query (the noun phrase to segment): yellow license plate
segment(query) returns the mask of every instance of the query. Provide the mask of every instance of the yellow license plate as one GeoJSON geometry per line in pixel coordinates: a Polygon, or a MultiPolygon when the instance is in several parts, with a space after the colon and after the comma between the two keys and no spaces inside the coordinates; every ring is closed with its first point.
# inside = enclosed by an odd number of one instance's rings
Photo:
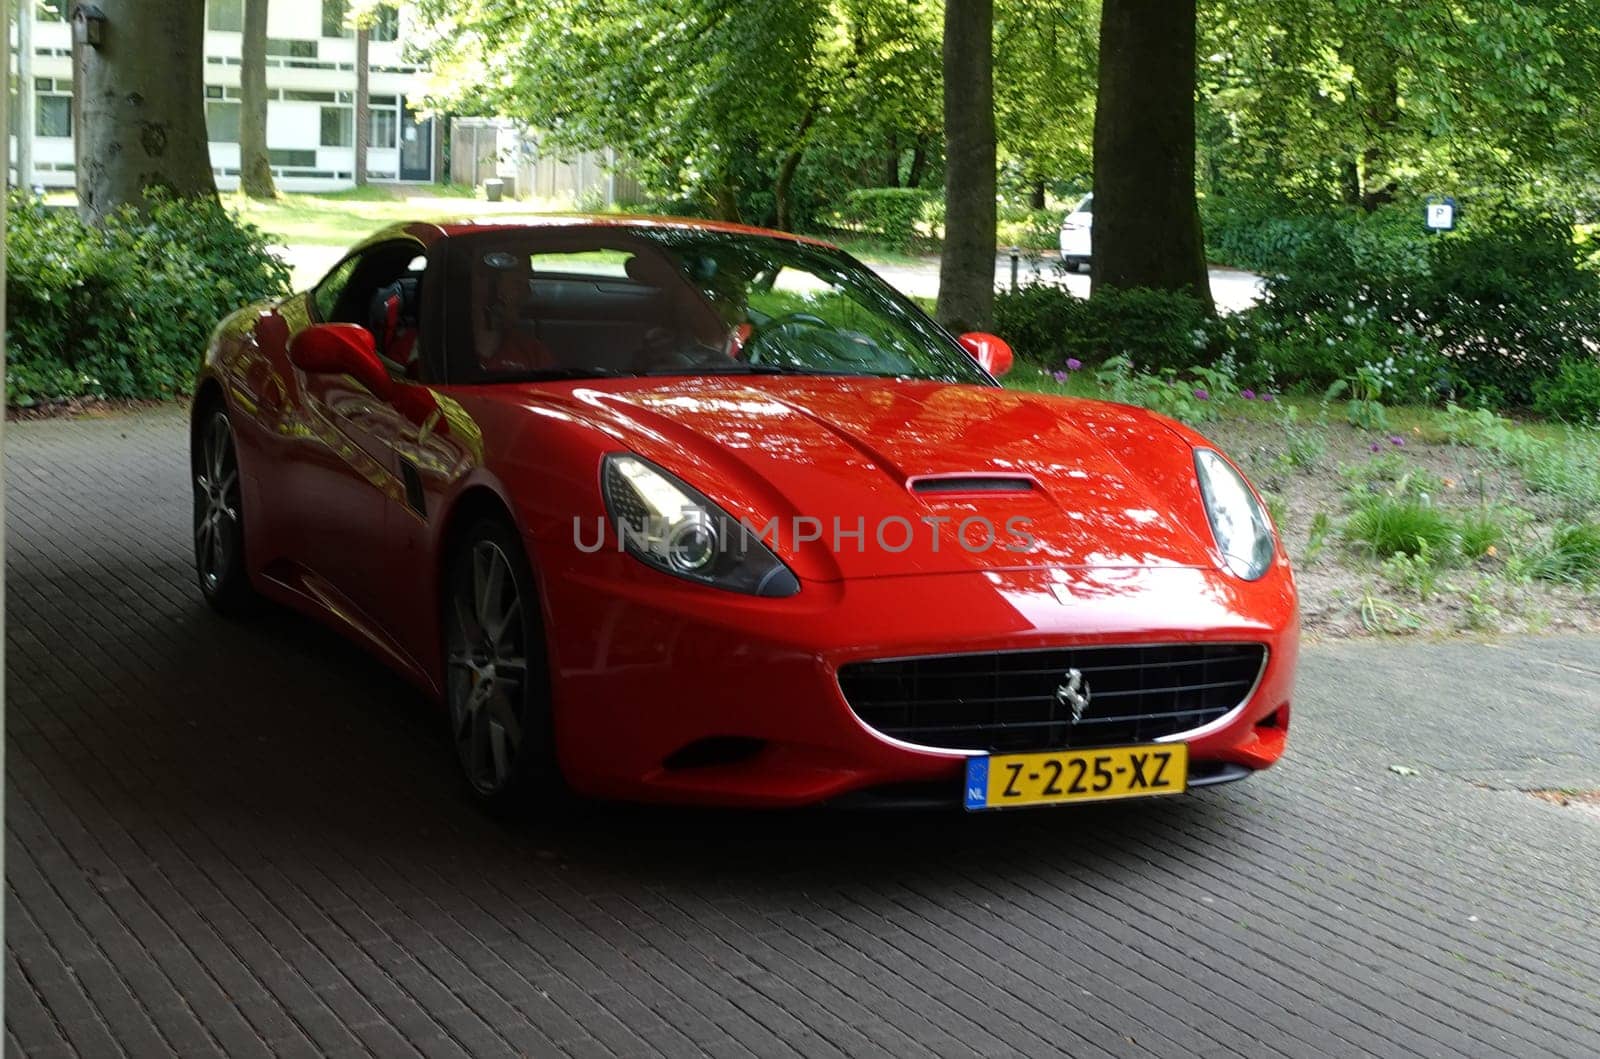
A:
{"type": "Polygon", "coordinates": [[[968,810],[1178,794],[1186,791],[1187,747],[1183,742],[1024,754],[971,757],[967,762],[965,805],[968,810]]]}

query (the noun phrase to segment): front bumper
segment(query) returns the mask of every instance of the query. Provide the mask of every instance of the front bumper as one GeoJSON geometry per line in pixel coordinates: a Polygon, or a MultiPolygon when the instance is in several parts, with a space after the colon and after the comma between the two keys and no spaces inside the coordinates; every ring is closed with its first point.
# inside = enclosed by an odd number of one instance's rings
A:
{"type": "Polygon", "coordinates": [[[546,579],[557,743],[564,777],[578,793],[605,798],[721,805],[792,806],[911,790],[958,805],[967,753],[914,747],[879,734],[856,717],[840,689],[836,670],[846,662],[924,654],[974,653],[1056,646],[1250,641],[1266,644],[1269,658],[1256,689],[1237,711],[1189,739],[1192,783],[1224,781],[1274,763],[1285,747],[1298,645],[1298,618],[1292,577],[1283,563],[1255,584],[1219,572],[1192,568],[992,571],[811,583],[789,600],[761,600],[691,585],[633,565],[615,577],[573,573],[546,579]]]}

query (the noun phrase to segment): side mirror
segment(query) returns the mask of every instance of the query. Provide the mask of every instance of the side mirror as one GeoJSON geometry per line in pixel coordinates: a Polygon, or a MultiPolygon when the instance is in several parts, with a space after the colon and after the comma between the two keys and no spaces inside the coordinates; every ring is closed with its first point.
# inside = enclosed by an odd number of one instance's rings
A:
{"type": "Polygon", "coordinates": [[[328,374],[349,374],[377,396],[385,396],[391,387],[390,376],[377,356],[374,337],[368,330],[357,325],[336,323],[312,325],[296,334],[290,343],[289,356],[291,363],[307,373],[328,374]]]}
{"type": "Polygon", "coordinates": [[[982,368],[995,377],[1003,376],[1011,370],[1014,358],[1011,348],[1007,342],[995,335],[981,332],[970,332],[960,336],[959,341],[964,348],[982,368]]]}

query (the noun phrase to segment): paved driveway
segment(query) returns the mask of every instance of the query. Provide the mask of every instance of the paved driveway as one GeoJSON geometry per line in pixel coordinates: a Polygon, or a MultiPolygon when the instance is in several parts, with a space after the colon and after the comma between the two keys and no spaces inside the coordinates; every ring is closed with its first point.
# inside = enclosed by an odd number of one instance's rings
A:
{"type": "Polygon", "coordinates": [[[1268,775],[1180,800],[999,816],[794,814],[772,816],[603,810],[556,825],[499,826],[465,805],[437,718],[399,681],[312,625],[281,613],[244,626],[213,618],[190,585],[183,418],[170,414],[7,427],[7,1049],[11,1055],[576,1055],[1571,1056],[1600,1055],[1600,817],[1519,794],[1517,787],[1600,787],[1600,640],[1569,638],[1478,644],[1328,645],[1306,651],[1290,755],[1268,775]]]}

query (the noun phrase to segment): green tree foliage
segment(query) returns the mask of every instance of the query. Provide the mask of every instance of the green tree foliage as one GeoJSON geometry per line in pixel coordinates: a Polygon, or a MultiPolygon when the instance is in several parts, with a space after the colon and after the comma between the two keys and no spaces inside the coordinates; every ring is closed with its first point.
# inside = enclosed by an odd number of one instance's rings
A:
{"type": "Polygon", "coordinates": [[[939,43],[937,10],[904,0],[787,0],[781,3],[583,0],[420,0],[419,7],[434,29],[433,58],[457,89],[451,107],[501,114],[526,122],[552,151],[612,146],[625,154],[651,188],[682,197],[723,218],[787,225],[795,224],[796,180],[813,146],[823,143],[833,172],[854,170],[860,184],[877,183],[867,173],[885,174],[892,153],[898,183],[900,148],[937,148],[939,43]]]}
{"type": "Polygon", "coordinates": [[[994,36],[996,120],[1003,176],[1009,186],[1030,190],[1038,183],[1060,190],[1086,190],[1092,168],[1091,146],[1095,106],[1099,4],[1093,0],[1002,0],[996,3],[994,36]]]}
{"type": "Polygon", "coordinates": [[[1276,0],[1250,5],[1214,1],[1201,7],[1200,134],[1204,172],[1213,189],[1229,193],[1273,191],[1288,199],[1318,206],[1345,204],[1369,211],[1396,199],[1447,189],[1492,196],[1559,198],[1592,181],[1600,143],[1593,129],[1594,100],[1600,77],[1600,6],[1589,0],[1507,5],[1490,0],[1435,0],[1376,4],[1359,0],[1276,0]]]}

